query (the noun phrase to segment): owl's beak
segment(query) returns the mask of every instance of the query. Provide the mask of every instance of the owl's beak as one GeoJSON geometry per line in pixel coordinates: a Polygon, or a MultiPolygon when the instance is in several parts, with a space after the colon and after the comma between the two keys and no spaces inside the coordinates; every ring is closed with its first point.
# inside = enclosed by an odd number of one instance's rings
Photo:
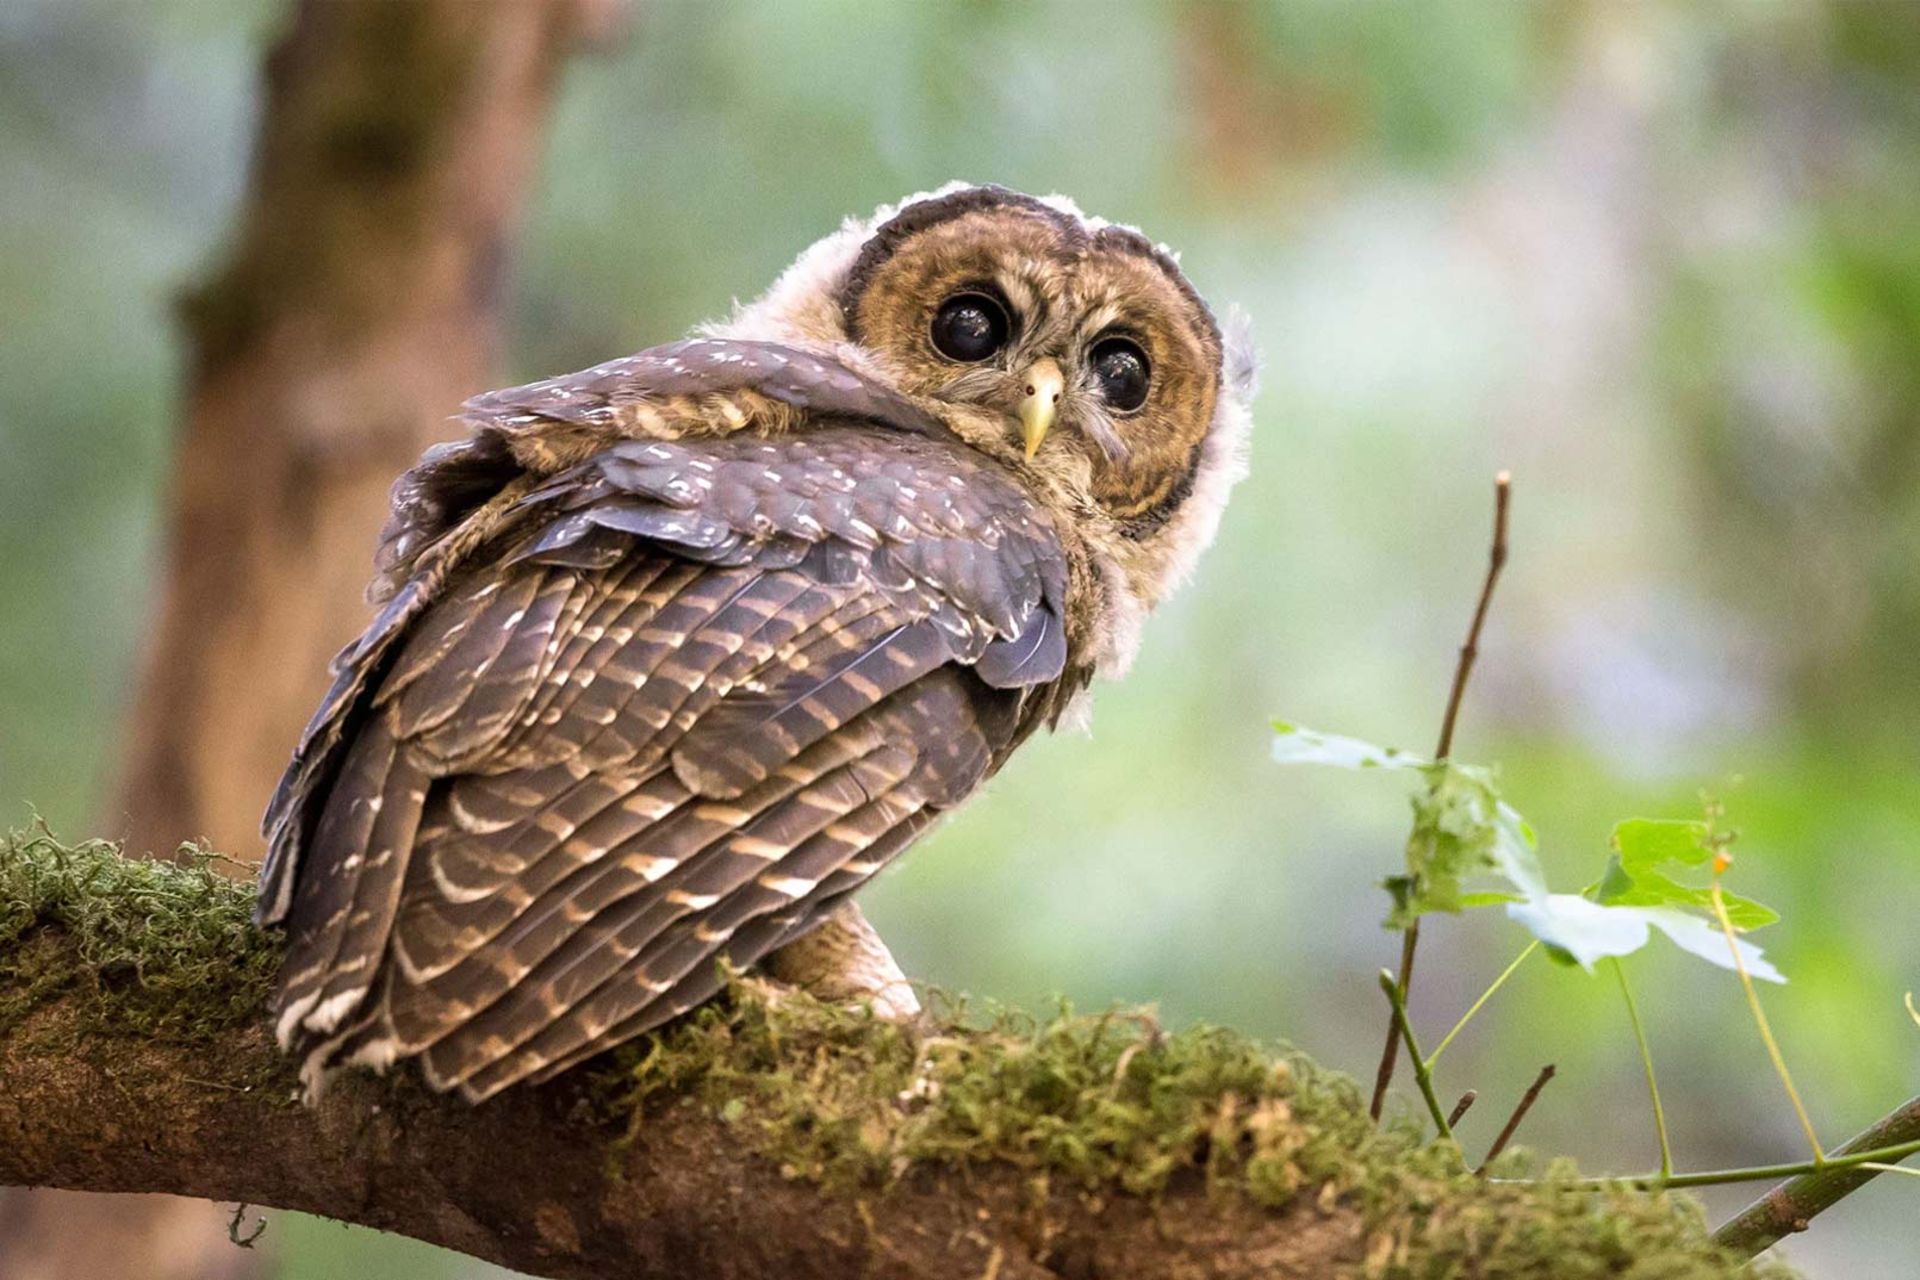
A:
{"type": "Polygon", "coordinates": [[[1020,420],[1026,460],[1031,461],[1055,421],[1064,385],[1064,376],[1057,362],[1050,358],[1042,358],[1029,367],[1024,375],[1023,396],[1016,409],[1020,420]]]}

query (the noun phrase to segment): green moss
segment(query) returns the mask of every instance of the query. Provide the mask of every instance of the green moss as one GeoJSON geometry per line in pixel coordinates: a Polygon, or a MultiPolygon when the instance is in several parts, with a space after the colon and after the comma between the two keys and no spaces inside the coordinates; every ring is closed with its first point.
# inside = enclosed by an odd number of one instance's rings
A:
{"type": "MultiPolygon", "coordinates": [[[[788,992],[769,1002],[762,985],[743,979],[725,1004],[711,1006],[636,1052],[628,1065],[637,1128],[656,1105],[689,1097],[710,1108],[793,1176],[844,1188],[883,1186],[919,1164],[1012,1163],[1045,1187],[1155,1194],[1183,1178],[1280,1210],[1306,1200],[1323,1209],[1343,1204],[1359,1212],[1370,1229],[1368,1254],[1351,1272],[1375,1280],[1431,1280],[1459,1276],[1679,1280],[1787,1274],[1778,1270],[1747,1271],[1711,1244],[1695,1202],[1685,1196],[1603,1195],[1570,1187],[1571,1167],[1554,1168],[1540,1184],[1524,1186],[1472,1178],[1453,1147],[1425,1143],[1411,1121],[1375,1128],[1355,1083],[1293,1052],[1272,1053],[1238,1033],[1206,1026],[1166,1034],[1148,1013],[1058,1014],[1042,1019],[1000,1010],[969,1021],[959,1009],[941,1009],[936,1031],[917,1033],[788,992]]],[[[1524,1172],[1525,1156],[1503,1160],[1503,1174],[1524,1172]]]]}
{"type": "Polygon", "coordinates": [[[95,840],[68,847],[40,829],[0,836],[0,1035],[48,999],[80,991],[83,1008],[105,1028],[176,1040],[201,1038],[258,1018],[279,957],[277,942],[251,925],[252,883],[224,877],[211,867],[216,856],[190,845],[181,848],[178,862],[123,857],[117,844],[95,840]],[[56,930],[72,942],[65,948],[28,946],[32,934],[56,930]]]}

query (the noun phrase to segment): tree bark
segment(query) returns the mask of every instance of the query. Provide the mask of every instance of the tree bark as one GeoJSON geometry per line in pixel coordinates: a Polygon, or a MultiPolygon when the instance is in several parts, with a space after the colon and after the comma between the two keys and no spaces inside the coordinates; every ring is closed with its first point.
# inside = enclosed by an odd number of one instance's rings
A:
{"type": "MultiPolygon", "coordinates": [[[[0,1035],[0,1181],[95,1191],[156,1191],[313,1212],[422,1239],[537,1275],[572,1279],[843,1280],[848,1277],[1026,1280],[1105,1276],[1277,1280],[1334,1275],[1365,1256],[1368,1232],[1356,1208],[1302,1203],[1277,1214],[1207,1188],[1197,1171],[1157,1198],[1040,1189],[1030,1172],[990,1163],[913,1172],[892,1189],[836,1192],[787,1176],[710,1107],[684,1100],[649,1110],[635,1130],[580,1073],[539,1088],[515,1088],[477,1108],[413,1085],[409,1078],[343,1077],[316,1108],[298,1104],[292,1065],[272,1048],[259,1019],[189,1045],[101,1031],[86,1011],[87,987],[77,986],[0,1035]]],[[[76,954],[15,958],[33,970],[85,963],[76,954]]],[[[74,952],[73,939],[47,929],[24,945],[74,952]]],[[[202,1232],[231,1254],[224,1231],[209,1222],[202,1232]]],[[[819,1072],[850,1069],[824,1060],[819,1072]]]]}
{"type": "MultiPolygon", "coordinates": [[[[263,110],[247,199],[226,261],[184,303],[188,377],[164,555],[121,778],[107,821],[135,849],[167,853],[181,837],[205,837],[240,855],[258,848],[258,817],[303,723],[325,687],[327,660],[364,625],[363,590],[390,483],[425,447],[449,434],[449,417],[464,398],[491,385],[500,341],[499,305],[507,247],[560,68],[571,46],[611,20],[609,0],[306,0],[267,59],[263,110]]],[[[76,1275],[210,1280],[246,1270],[223,1240],[217,1259],[183,1247],[204,1237],[202,1205],[187,1228],[163,1198],[102,1204],[0,1191],[0,1274],[11,1280],[69,1280],[76,1275]]]]}

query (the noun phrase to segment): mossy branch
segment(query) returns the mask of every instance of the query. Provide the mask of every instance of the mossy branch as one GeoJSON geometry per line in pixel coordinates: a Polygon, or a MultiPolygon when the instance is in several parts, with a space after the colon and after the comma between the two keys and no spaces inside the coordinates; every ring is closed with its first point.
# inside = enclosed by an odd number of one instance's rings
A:
{"type": "Polygon", "coordinates": [[[246,923],[251,891],[200,866],[126,860],[104,842],[67,847],[40,833],[0,840],[0,1184],[173,1193],[297,1209],[402,1233],[546,1277],[740,1277],[1364,1276],[1381,1280],[1440,1274],[1575,1280],[1632,1273],[1697,1280],[1747,1274],[1707,1236],[1696,1207],[1684,1198],[1576,1189],[1567,1170],[1527,1187],[1471,1179],[1450,1146],[1426,1146],[1409,1121],[1375,1129],[1352,1082],[1218,1028],[1166,1033],[1146,1014],[943,1015],[907,1029],[742,979],[728,999],[615,1059],[542,1088],[512,1090],[476,1109],[424,1090],[407,1074],[344,1079],[316,1108],[297,1103],[293,1073],[265,1036],[262,1007],[278,948],[246,923]]]}

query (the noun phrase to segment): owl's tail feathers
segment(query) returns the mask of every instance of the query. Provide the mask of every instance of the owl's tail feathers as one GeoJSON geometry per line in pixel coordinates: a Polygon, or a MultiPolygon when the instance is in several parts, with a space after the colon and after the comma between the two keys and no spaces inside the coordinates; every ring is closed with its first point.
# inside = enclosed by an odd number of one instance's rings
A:
{"type": "Polygon", "coordinates": [[[303,857],[302,881],[289,918],[289,942],[273,1004],[277,1039],[284,1048],[305,1054],[355,1026],[381,976],[387,945],[431,779],[397,743],[380,718],[369,723],[344,760],[303,857]]]}
{"type": "Polygon", "coordinates": [[[383,1074],[404,1055],[387,1014],[384,994],[377,994],[365,1002],[354,1018],[334,1034],[321,1038],[309,1037],[302,1042],[299,1075],[302,1086],[302,1100],[310,1106],[320,1101],[331,1078],[345,1068],[359,1066],[383,1074]]]}

